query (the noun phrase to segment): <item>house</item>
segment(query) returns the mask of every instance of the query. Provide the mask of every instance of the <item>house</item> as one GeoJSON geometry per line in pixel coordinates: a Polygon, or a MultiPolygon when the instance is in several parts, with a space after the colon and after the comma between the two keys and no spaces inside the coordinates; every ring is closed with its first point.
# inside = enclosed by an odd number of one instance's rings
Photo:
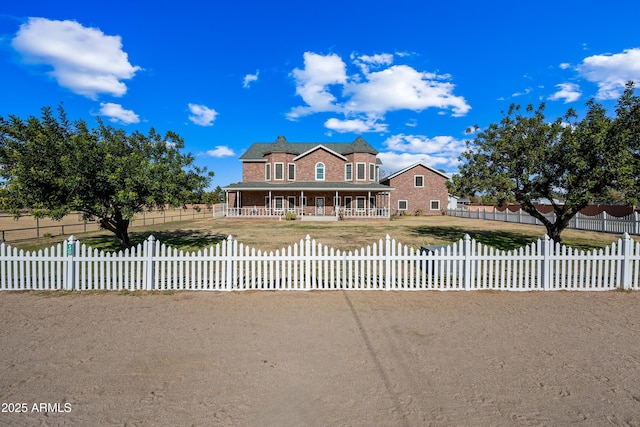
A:
{"type": "Polygon", "coordinates": [[[389,219],[393,186],[378,183],[380,161],[377,157],[378,152],[360,136],[350,143],[289,143],[284,136],[279,136],[274,143],[254,143],[240,158],[242,165],[242,182],[230,185],[224,188],[227,194],[227,217],[281,217],[291,212],[304,219],[310,217],[339,219],[361,218],[370,219],[389,219]]]}
{"type": "Polygon", "coordinates": [[[390,196],[391,214],[426,215],[442,215],[448,205],[448,190],[446,186],[449,177],[443,173],[419,162],[386,177],[381,180],[381,184],[395,189],[390,196]]]}

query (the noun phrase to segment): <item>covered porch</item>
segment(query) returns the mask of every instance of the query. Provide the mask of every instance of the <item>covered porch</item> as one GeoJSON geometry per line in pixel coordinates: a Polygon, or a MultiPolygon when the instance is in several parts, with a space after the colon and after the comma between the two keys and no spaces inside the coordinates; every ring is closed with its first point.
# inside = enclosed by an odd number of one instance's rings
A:
{"type": "Polygon", "coordinates": [[[378,184],[316,183],[304,186],[288,184],[277,185],[258,183],[240,183],[224,188],[227,194],[226,216],[232,218],[283,218],[289,213],[293,213],[299,219],[330,217],[338,219],[390,219],[390,192],[392,188],[378,184]],[[255,184],[261,184],[258,188],[255,184]]]}

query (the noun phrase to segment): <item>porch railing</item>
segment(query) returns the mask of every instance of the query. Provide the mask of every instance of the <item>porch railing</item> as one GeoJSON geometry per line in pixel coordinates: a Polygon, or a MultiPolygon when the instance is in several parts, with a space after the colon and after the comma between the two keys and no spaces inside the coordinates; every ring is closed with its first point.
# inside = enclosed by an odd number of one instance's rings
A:
{"type": "MultiPolygon", "coordinates": [[[[316,209],[312,206],[302,208],[286,209],[281,209],[258,207],[228,208],[226,213],[227,217],[258,218],[262,217],[266,218],[281,217],[285,216],[287,212],[293,212],[299,217],[307,215],[317,215],[316,209]]],[[[338,216],[345,218],[389,218],[390,214],[389,208],[353,209],[339,208],[338,216]]],[[[324,214],[321,216],[335,216],[335,209],[332,207],[324,207],[324,214]]]]}

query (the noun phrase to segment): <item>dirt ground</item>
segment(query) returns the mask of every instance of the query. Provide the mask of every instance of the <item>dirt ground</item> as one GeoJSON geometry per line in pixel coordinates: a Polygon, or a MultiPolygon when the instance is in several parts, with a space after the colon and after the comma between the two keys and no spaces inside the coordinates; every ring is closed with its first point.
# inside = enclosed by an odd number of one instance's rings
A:
{"type": "Polygon", "coordinates": [[[126,295],[111,293],[42,294],[2,292],[0,298],[0,425],[126,425],[333,426],[421,426],[640,425],[640,293],[490,292],[286,292],[192,293],[126,295]]]}

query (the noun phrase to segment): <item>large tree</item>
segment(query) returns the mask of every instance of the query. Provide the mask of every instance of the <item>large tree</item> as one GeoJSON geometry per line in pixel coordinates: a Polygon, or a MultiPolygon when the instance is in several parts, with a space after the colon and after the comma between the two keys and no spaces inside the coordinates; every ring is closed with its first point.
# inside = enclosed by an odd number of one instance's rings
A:
{"type": "Polygon", "coordinates": [[[546,227],[548,236],[557,242],[561,242],[561,233],[580,210],[595,200],[608,200],[614,192],[633,204],[638,197],[637,182],[640,147],[638,124],[640,120],[640,100],[634,93],[634,85],[629,83],[618,101],[614,116],[609,116],[603,106],[593,101],[588,101],[586,115],[580,121],[574,110],[569,109],[565,115],[550,122],[544,116],[544,102],[536,109],[529,105],[523,113],[519,106],[512,105],[501,121],[477,133],[474,141],[467,141],[467,149],[461,156],[462,166],[450,184],[450,190],[457,195],[471,195],[477,192],[496,197],[500,203],[511,201],[519,203],[524,211],[535,217],[546,227]],[[533,206],[536,199],[547,199],[552,205],[555,219],[548,219],[533,206]]]}
{"type": "Polygon", "coordinates": [[[147,135],[135,131],[129,134],[122,130],[106,125],[99,119],[97,128],[90,128],[84,120],[70,121],[61,105],[56,118],[50,107],[43,108],[41,118],[31,117],[25,120],[12,115],[7,119],[0,117],[0,176],[5,180],[0,190],[0,208],[17,216],[27,211],[37,217],[48,217],[58,220],[71,211],[79,211],[87,218],[96,218],[104,229],[114,232],[123,248],[130,245],[128,227],[135,214],[146,209],[163,209],[167,206],[179,206],[193,198],[194,192],[202,192],[210,181],[212,174],[194,165],[194,158],[189,154],[182,154],[183,140],[170,130],[164,136],[151,129],[147,135]]]}

